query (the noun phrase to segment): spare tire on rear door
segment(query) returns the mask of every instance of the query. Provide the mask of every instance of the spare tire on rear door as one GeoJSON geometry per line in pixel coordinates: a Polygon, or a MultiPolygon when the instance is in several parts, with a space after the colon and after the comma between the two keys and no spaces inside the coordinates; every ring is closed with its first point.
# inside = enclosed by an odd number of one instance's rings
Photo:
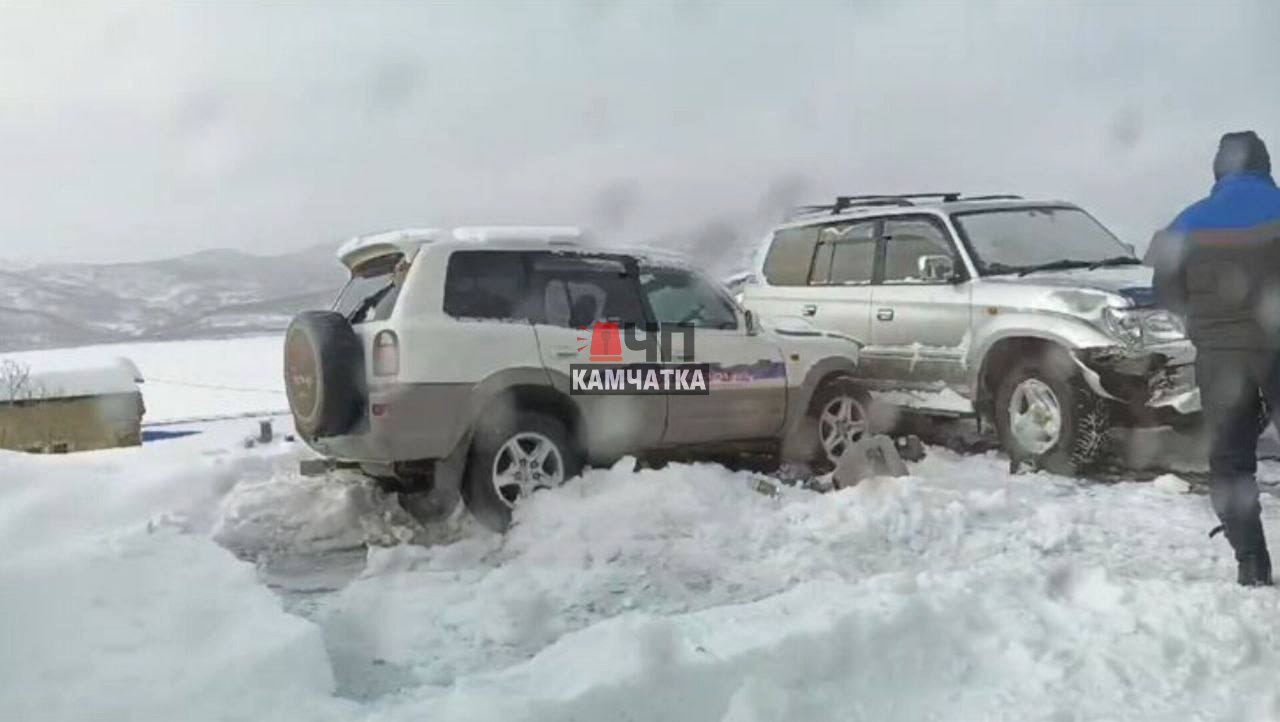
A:
{"type": "Polygon", "coordinates": [[[288,399],[298,432],[308,438],[340,435],[350,430],[360,416],[365,392],[364,352],[362,342],[346,319],[341,314],[327,311],[308,311],[295,316],[286,333],[284,360],[284,379],[288,399]]]}

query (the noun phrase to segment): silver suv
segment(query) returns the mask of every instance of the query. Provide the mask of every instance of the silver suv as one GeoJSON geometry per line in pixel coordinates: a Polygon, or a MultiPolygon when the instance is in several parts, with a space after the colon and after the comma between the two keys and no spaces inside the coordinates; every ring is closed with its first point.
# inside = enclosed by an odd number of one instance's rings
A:
{"type": "Polygon", "coordinates": [[[1112,426],[1177,424],[1194,420],[1200,409],[1194,378],[1194,349],[1185,337],[1182,319],[1154,306],[1150,270],[1102,224],[1073,203],[1028,201],[1016,196],[966,197],[945,193],[838,197],[831,205],[805,207],[771,234],[756,257],[755,272],[742,287],[742,302],[767,320],[796,316],[853,337],[862,343],[858,375],[888,403],[931,415],[976,415],[992,421],[1009,457],[1070,474],[1098,461],[1112,426]]]}

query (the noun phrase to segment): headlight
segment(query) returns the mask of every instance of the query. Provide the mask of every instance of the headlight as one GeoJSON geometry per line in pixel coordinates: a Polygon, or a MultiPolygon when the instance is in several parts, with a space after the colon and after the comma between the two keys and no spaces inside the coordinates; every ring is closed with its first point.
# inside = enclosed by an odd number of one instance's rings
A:
{"type": "Polygon", "coordinates": [[[1186,338],[1185,326],[1183,320],[1177,315],[1165,310],[1148,311],[1142,318],[1144,340],[1148,345],[1178,341],[1186,338]]]}
{"type": "Polygon", "coordinates": [[[1185,339],[1185,328],[1181,318],[1165,310],[1143,310],[1108,308],[1104,312],[1104,320],[1109,331],[1126,344],[1135,345],[1151,345],[1179,341],[1185,339]]]}
{"type": "Polygon", "coordinates": [[[1142,340],[1142,322],[1135,311],[1107,307],[1104,311],[1104,319],[1108,329],[1112,334],[1125,343],[1132,345],[1139,345],[1142,340]]]}

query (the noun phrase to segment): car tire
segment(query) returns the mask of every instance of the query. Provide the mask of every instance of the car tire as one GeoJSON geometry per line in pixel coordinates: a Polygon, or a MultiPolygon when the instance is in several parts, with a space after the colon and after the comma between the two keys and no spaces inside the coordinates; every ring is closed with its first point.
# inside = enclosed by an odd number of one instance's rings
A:
{"type": "Polygon", "coordinates": [[[348,321],[339,313],[323,311],[308,311],[295,316],[286,331],[284,353],[284,377],[286,393],[297,431],[306,438],[314,438],[340,435],[350,430],[362,413],[365,388],[365,371],[363,345],[348,321]]]}
{"type": "Polygon", "coordinates": [[[556,486],[581,473],[583,466],[581,456],[570,440],[570,436],[564,424],[553,416],[536,412],[518,412],[477,431],[472,446],[462,487],[463,500],[473,516],[485,526],[495,531],[504,532],[509,528],[514,507],[531,492],[556,486]],[[541,464],[535,467],[536,460],[528,457],[541,455],[545,448],[546,453],[541,464]],[[530,466],[520,466],[520,455],[524,456],[530,466]]]}
{"type": "Polygon", "coordinates": [[[995,424],[1001,445],[1015,467],[1025,463],[1056,473],[1075,476],[1095,468],[1102,459],[1112,430],[1111,406],[1089,388],[1070,360],[1055,356],[1041,359],[1029,359],[1017,362],[998,384],[995,397],[995,424]]]}
{"type": "Polygon", "coordinates": [[[811,402],[805,432],[809,438],[808,462],[814,473],[825,473],[834,469],[838,456],[848,445],[857,441],[871,432],[870,414],[871,402],[869,394],[850,377],[839,377],[823,383],[811,402]]]}

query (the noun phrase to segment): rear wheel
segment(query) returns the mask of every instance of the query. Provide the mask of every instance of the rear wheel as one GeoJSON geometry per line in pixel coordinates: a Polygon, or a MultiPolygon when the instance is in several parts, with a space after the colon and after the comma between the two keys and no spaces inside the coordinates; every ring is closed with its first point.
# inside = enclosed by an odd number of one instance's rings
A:
{"type": "Polygon", "coordinates": [[[1054,472],[1071,475],[1087,471],[1100,461],[1111,430],[1110,406],[1090,390],[1067,358],[1026,359],[1017,363],[998,385],[995,402],[995,422],[1002,446],[1014,463],[1027,462],[1054,472]]]}
{"type": "Polygon", "coordinates": [[[512,418],[491,428],[478,431],[472,449],[463,486],[463,498],[472,514],[484,525],[496,531],[504,531],[509,527],[513,509],[537,491],[557,487],[582,471],[581,457],[570,442],[566,428],[557,418],[537,412],[517,412],[512,418]]]}

